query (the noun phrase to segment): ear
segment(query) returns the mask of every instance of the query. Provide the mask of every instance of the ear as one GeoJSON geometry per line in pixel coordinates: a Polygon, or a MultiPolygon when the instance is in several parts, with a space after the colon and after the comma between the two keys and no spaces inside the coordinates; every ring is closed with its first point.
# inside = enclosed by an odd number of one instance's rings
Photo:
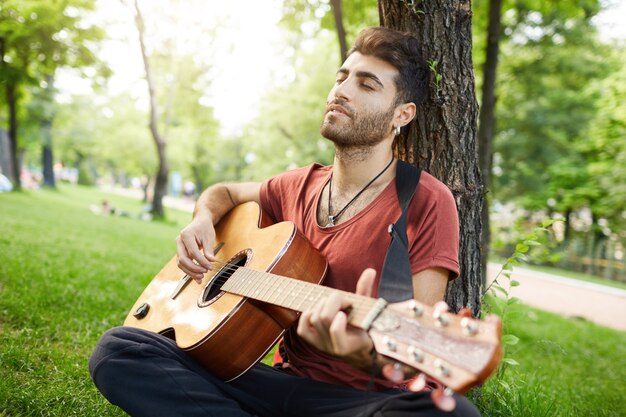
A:
{"type": "Polygon", "coordinates": [[[415,116],[416,112],[416,105],[411,102],[407,103],[404,103],[397,106],[396,108],[394,120],[394,126],[398,126],[402,127],[408,124],[412,121],[415,116]]]}

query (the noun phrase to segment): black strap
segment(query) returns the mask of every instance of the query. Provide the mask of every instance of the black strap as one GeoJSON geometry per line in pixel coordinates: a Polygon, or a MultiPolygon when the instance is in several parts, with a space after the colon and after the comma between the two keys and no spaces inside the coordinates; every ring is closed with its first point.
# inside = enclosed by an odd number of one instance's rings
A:
{"type": "Polygon", "coordinates": [[[391,241],[385,259],[378,291],[378,296],[389,302],[399,302],[413,298],[412,276],[408,248],[408,241],[406,230],[408,207],[418,187],[421,170],[403,161],[398,160],[396,176],[396,185],[399,203],[402,212],[395,224],[389,225],[389,232],[391,236],[391,241]]]}

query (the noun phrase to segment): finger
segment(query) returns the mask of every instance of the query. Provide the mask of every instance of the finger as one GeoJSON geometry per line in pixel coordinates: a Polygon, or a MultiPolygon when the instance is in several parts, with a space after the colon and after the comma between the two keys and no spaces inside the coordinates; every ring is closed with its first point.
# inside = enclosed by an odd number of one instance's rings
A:
{"type": "Polygon", "coordinates": [[[348,300],[344,300],[344,298],[338,293],[333,293],[327,298],[318,304],[319,312],[319,319],[323,325],[327,328],[329,328],[335,319],[339,311],[349,307],[351,304],[348,300]]]}
{"type": "Polygon", "coordinates": [[[210,269],[211,265],[202,250],[201,238],[199,238],[192,227],[188,226],[179,234],[178,238],[183,244],[190,259],[191,259],[206,269],[210,269]]]}
{"type": "Polygon", "coordinates": [[[210,263],[216,260],[214,253],[213,244],[212,245],[213,239],[204,238],[196,237],[196,241],[198,245],[198,247],[202,248],[202,253],[206,262],[199,262],[205,266],[209,269],[212,269],[212,264],[210,263]]]}
{"type": "Polygon", "coordinates": [[[310,325],[311,314],[310,310],[302,313],[298,322],[297,329],[297,334],[305,340],[311,344],[314,340],[314,339],[318,337],[318,334],[314,326],[310,325]]]}
{"type": "Polygon", "coordinates": [[[347,315],[343,311],[339,311],[335,316],[329,328],[329,336],[332,344],[337,354],[342,355],[347,353],[349,348],[354,347],[349,345],[347,339],[347,323],[348,325],[347,315]]]}
{"type": "Polygon", "coordinates": [[[207,269],[193,262],[193,261],[189,256],[185,246],[178,238],[177,241],[177,245],[178,267],[186,273],[195,278],[202,278],[207,269]]]}
{"type": "Polygon", "coordinates": [[[376,271],[371,268],[366,268],[362,273],[357,283],[356,290],[356,294],[371,297],[373,293],[374,284],[376,276],[376,271]]]}

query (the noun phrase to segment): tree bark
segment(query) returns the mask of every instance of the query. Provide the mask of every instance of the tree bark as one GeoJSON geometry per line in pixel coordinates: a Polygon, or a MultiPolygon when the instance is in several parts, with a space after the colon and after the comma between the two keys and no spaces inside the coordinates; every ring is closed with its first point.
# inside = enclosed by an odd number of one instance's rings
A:
{"type": "Polygon", "coordinates": [[[45,110],[41,124],[42,144],[43,183],[45,187],[55,188],[55,182],[53,164],[52,127],[54,115],[52,108],[54,101],[54,78],[51,76],[47,76],[46,79],[47,84],[44,95],[42,98],[45,110]]]}
{"type": "MultiPolygon", "coordinates": [[[[488,192],[491,185],[491,176],[493,157],[493,140],[495,125],[495,109],[496,101],[495,88],[497,67],[499,51],[499,43],[501,36],[501,18],[502,0],[490,0],[488,22],[486,49],[486,58],[483,69],[482,101],[479,116],[478,140],[479,148],[479,162],[484,189],[488,192]]],[[[482,209],[481,216],[483,227],[481,238],[481,267],[482,285],[486,284],[487,265],[490,248],[490,229],[489,204],[485,203],[482,209]]]]}
{"type": "Polygon", "coordinates": [[[347,45],[346,34],[343,23],[342,0],[331,0],[331,5],[332,9],[340,47],[340,53],[341,63],[345,62],[347,55],[347,45]]]}
{"type": "Polygon", "coordinates": [[[159,134],[157,123],[158,108],[152,75],[144,40],[144,21],[139,7],[138,0],[135,0],[134,4],[136,10],[135,19],[139,34],[140,45],[149,92],[151,113],[150,111],[150,130],[157,149],[159,165],[156,173],[151,212],[155,218],[164,218],[163,198],[167,192],[167,186],[169,170],[166,152],[166,140],[159,134]]]}
{"type": "Polygon", "coordinates": [[[8,135],[10,147],[10,158],[12,171],[11,174],[15,190],[21,190],[21,185],[20,173],[21,169],[20,159],[18,156],[18,135],[17,106],[17,99],[18,101],[16,90],[17,88],[15,84],[11,82],[7,82],[6,87],[6,94],[9,116],[9,124],[8,135]]]}
{"type": "Polygon", "coordinates": [[[436,72],[442,76],[438,84],[433,75],[426,100],[418,109],[416,117],[405,134],[400,137],[397,150],[400,156],[437,177],[451,189],[456,201],[460,223],[460,264],[461,276],[449,284],[446,299],[453,310],[466,306],[478,315],[481,301],[480,250],[481,222],[480,215],[484,200],[476,143],[476,124],[478,108],[475,96],[472,58],[471,1],[455,0],[432,0],[420,2],[408,2],[397,0],[378,0],[381,26],[412,32],[420,42],[422,57],[431,62],[437,61],[436,72]]]}

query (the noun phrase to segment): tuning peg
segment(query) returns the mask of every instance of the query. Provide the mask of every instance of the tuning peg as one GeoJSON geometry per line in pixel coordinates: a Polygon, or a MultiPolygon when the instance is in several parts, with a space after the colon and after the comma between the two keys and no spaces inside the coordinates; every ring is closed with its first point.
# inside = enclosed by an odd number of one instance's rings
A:
{"type": "Polygon", "coordinates": [[[453,391],[448,388],[444,389],[440,387],[431,392],[431,397],[436,407],[443,411],[447,412],[451,412],[456,406],[456,401],[453,396],[453,391]]]}
{"type": "Polygon", "coordinates": [[[407,351],[413,361],[419,363],[423,362],[424,358],[424,354],[422,350],[412,345],[410,345],[407,349],[407,351]]]}
{"type": "Polygon", "coordinates": [[[393,364],[387,363],[382,368],[382,373],[384,377],[392,382],[397,383],[402,382],[404,378],[404,374],[401,368],[401,364],[397,362],[393,364]]]}
{"type": "Polygon", "coordinates": [[[388,349],[392,352],[396,352],[397,350],[397,344],[394,339],[391,338],[387,336],[384,336],[382,340],[382,341],[388,349]]]}
{"type": "Polygon", "coordinates": [[[434,362],[434,365],[437,370],[437,372],[440,377],[445,377],[443,378],[450,376],[451,371],[449,367],[440,359],[436,359],[434,362]]]}
{"type": "Polygon", "coordinates": [[[446,302],[441,301],[434,304],[433,317],[437,320],[437,324],[441,326],[447,326],[449,323],[449,318],[447,314],[444,314],[450,309],[446,302]]]}
{"type": "Polygon", "coordinates": [[[419,303],[412,299],[410,303],[409,301],[408,307],[413,313],[415,317],[420,317],[423,315],[424,311],[424,307],[419,303]]]}
{"type": "Polygon", "coordinates": [[[479,329],[477,323],[471,319],[467,317],[463,317],[460,323],[462,328],[464,332],[465,333],[469,335],[473,335],[477,334],[479,329]]]}
{"type": "Polygon", "coordinates": [[[410,383],[408,385],[408,389],[413,392],[419,392],[423,390],[426,386],[426,376],[424,373],[420,373],[419,375],[412,379],[410,383]]]}

